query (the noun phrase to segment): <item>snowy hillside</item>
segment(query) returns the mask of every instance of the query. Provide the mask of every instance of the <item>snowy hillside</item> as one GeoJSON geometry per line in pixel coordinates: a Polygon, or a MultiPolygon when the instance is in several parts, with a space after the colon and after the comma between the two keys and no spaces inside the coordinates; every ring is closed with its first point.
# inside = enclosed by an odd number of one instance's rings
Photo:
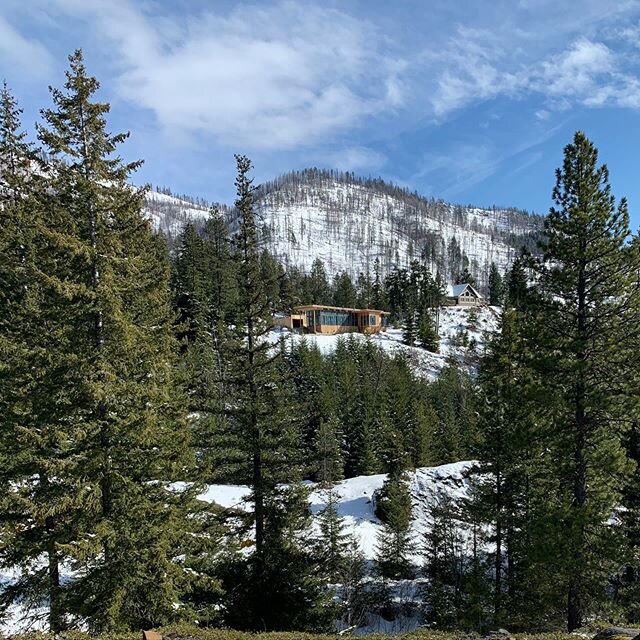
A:
{"type": "Polygon", "coordinates": [[[420,259],[451,282],[467,264],[482,286],[486,285],[490,263],[494,262],[504,272],[524,244],[532,248],[542,219],[513,209],[484,209],[458,206],[424,198],[378,180],[355,179],[351,174],[308,170],[290,174],[259,189],[257,203],[272,252],[284,262],[308,269],[317,256],[323,260],[330,274],[345,270],[353,276],[373,268],[374,261],[378,258],[383,274],[395,267],[406,267],[414,259],[420,259]]]}
{"type": "MultiPolygon", "coordinates": [[[[390,327],[384,332],[367,337],[358,333],[348,334],[359,340],[371,340],[374,344],[391,353],[404,352],[414,372],[431,380],[437,378],[449,358],[453,355],[462,365],[472,369],[477,364],[478,356],[482,354],[487,336],[498,329],[499,308],[479,307],[474,310],[477,319],[474,323],[471,308],[452,306],[441,308],[439,321],[440,353],[435,354],[418,347],[412,347],[402,343],[402,329],[390,327]]],[[[270,336],[275,342],[283,334],[289,339],[296,341],[304,340],[311,345],[316,345],[324,353],[331,353],[335,350],[338,340],[345,338],[345,334],[337,335],[292,334],[287,329],[275,329],[270,336]]]]}
{"type": "Polygon", "coordinates": [[[208,206],[204,203],[198,203],[182,198],[155,191],[149,191],[146,197],[146,203],[145,210],[155,229],[171,239],[175,238],[186,224],[190,222],[197,224],[203,223],[208,214],[208,206]]]}
{"type": "MultiPolygon", "coordinates": [[[[338,482],[334,487],[338,498],[337,509],[348,530],[354,534],[362,551],[367,559],[374,559],[376,542],[381,523],[375,514],[374,493],[383,486],[386,475],[382,474],[367,476],[359,476],[338,482]]],[[[419,468],[408,473],[412,501],[413,517],[412,531],[415,542],[419,543],[419,539],[429,528],[429,507],[440,491],[453,498],[458,498],[467,496],[469,471],[474,464],[471,460],[433,467],[419,468]]],[[[247,486],[211,485],[200,498],[208,502],[214,502],[226,508],[248,508],[245,500],[249,493],[247,486]]],[[[322,490],[311,484],[310,504],[312,513],[317,514],[326,506],[326,497],[322,490]]],[[[419,544],[416,545],[415,561],[419,562],[419,544]]]]}
{"type": "MultiPolygon", "coordinates": [[[[395,614],[383,616],[378,612],[368,609],[357,623],[357,635],[373,632],[401,632],[413,630],[422,623],[422,605],[420,591],[425,585],[425,580],[420,576],[420,567],[424,566],[425,536],[432,528],[431,508],[444,496],[455,499],[462,498],[468,495],[470,484],[469,476],[474,465],[474,461],[463,461],[434,467],[426,467],[407,472],[412,504],[412,520],[410,540],[411,551],[409,557],[412,563],[418,569],[416,578],[386,582],[396,609],[395,614]]],[[[382,524],[375,514],[375,494],[383,485],[386,475],[379,475],[360,476],[343,480],[335,485],[336,510],[345,526],[345,532],[350,534],[369,565],[370,585],[376,581],[373,565],[376,556],[382,524]]],[[[211,485],[201,499],[229,508],[249,508],[246,499],[250,491],[244,486],[211,485]]],[[[312,514],[317,515],[326,507],[327,493],[316,485],[310,484],[310,503],[312,514]]],[[[463,535],[460,540],[460,552],[466,555],[471,553],[473,542],[471,536],[463,535]]],[[[317,522],[313,522],[314,531],[318,531],[317,522]]]]}
{"type": "MultiPolygon", "coordinates": [[[[466,265],[476,277],[480,288],[486,288],[489,267],[493,261],[503,273],[523,246],[535,250],[535,242],[541,227],[541,218],[513,209],[485,209],[459,206],[423,197],[382,181],[356,178],[351,174],[313,170],[289,173],[258,188],[255,195],[265,245],[285,264],[309,269],[315,258],[323,259],[330,277],[343,270],[354,276],[372,269],[377,258],[383,276],[394,267],[406,267],[414,258],[423,261],[435,272],[439,271],[447,281],[453,281],[466,265]]],[[[199,200],[152,191],[148,194],[146,210],[155,227],[173,240],[188,221],[201,225],[207,216],[208,204],[199,200]]],[[[236,228],[232,209],[222,206],[232,232],[236,228]]]]}

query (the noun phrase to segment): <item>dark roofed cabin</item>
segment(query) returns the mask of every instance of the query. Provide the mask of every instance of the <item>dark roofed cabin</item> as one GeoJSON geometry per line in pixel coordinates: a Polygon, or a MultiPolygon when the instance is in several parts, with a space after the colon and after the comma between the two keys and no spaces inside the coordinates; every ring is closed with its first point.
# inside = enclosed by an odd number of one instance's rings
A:
{"type": "Polygon", "coordinates": [[[458,284],[456,285],[448,285],[446,293],[447,302],[449,305],[468,306],[475,306],[484,304],[484,299],[472,285],[468,284],[458,284]]]}

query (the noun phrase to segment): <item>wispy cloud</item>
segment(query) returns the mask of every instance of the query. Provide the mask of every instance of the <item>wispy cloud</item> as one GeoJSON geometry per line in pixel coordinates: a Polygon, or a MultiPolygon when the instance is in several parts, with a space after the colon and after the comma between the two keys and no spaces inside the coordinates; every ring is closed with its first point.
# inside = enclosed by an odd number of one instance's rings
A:
{"type": "Polygon", "coordinates": [[[270,5],[240,6],[227,15],[207,11],[198,15],[175,16],[171,18],[146,15],[132,0],[51,0],[57,9],[85,17],[111,46],[119,69],[117,87],[122,98],[152,112],[165,130],[175,133],[210,134],[216,142],[267,149],[285,149],[314,144],[347,129],[356,127],[366,118],[397,108],[405,98],[401,80],[402,60],[385,54],[380,37],[372,25],[337,10],[287,1],[270,5]]]}
{"type": "Polygon", "coordinates": [[[345,170],[365,172],[372,172],[380,170],[385,164],[388,161],[384,154],[367,147],[361,146],[349,146],[322,155],[320,159],[329,166],[339,169],[345,170]]]}
{"type": "Polygon", "coordinates": [[[36,40],[24,36],[5,19],[0,14],[0,62],[8,68],[15,69],[16,67],[38,77],[45,77],[52,67],[52,57],[46,48],[36,40]]]}

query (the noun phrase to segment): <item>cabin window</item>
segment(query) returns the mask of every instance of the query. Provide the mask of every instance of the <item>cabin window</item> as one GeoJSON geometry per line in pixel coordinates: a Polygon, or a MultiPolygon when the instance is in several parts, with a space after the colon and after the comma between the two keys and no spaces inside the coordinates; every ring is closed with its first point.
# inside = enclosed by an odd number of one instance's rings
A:
{"type": "Polygon", "coordinates": [[[375,326],[376,324],[376,319],[375,315],[369,315],[369,325],[371,326],[375,326]]]}

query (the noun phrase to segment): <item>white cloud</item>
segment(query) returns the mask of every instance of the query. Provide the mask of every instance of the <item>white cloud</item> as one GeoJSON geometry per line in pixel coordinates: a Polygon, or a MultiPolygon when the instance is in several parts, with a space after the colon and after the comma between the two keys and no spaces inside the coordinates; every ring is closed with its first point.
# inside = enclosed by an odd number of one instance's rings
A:
{"type": "Polygon", "coordinates": [[[568,97],[573,96],[584,98],[602,80],[606,81],[615,68],[614,54],[605,44],[598,42],[593,42],[585,38],[581,38],[569,46],[566,50],[543,61],[538,69],[535,65],[530,72],[532,76],[531,84],[534,89],[547,95],[568,97]]]}
{"type": "Polygon", "coordinates": [[[386,162],[386,157],[382,154],[372,149],[361,146],[344,147],[337,151],[327,154],[322,158],[328,165],[337,169],[359,172],[370,172],[379,170],[386,162]]]}
{"type": "Polygon", "coordinates": [[[52,59],[46,48],[37,41],[24,37],[5,19],[0,14],[0,61],[12,68],[17,67],[35,76],[45,76],[50,70],[52,66],[52,59]]]}
{"type": "Polygon", "coordinates": [[[487,143],[473,145],[464,143],[451,146],[443,152],[429,152],[424,155],[421,162],[419,171],[410,178],[409,182],[414,184],[425,177],[430,180],[435,177],[437,182],[441,185],[439,192],[447,197],[455,197],[466,188],[482,181],[494,173],[500,162],[497,152],[493,146],[487,143]]]}
{"type": "Polygon", "coordinates": [[[532,59],[521,51],[493,42],[484,47],[484,43],[491,40],[485,31],[458,28],[446,47],[436,56],[431,56],[437,63],[434,86],[430,100],[435,117],[441,118],[474,102],[503,97],[518,99],[528,95],[540,95],[545,101],[545,108],[536,110],[537,119],[547,119],[552,111],[564,111],[576,103],[594,108],[609,105],[631,108],[640,107],[640,82],[634,72],[627,69],[627,59],[623,52],[615,51],[603,42],[580,36],[558,52],[546,52],[532,59]]]}
{"type": "Polygon", "coordinates": [[[403,62],[383,54],[374,27],[339,11],[290,1],[279,2],[268,7],[237,5],[230,15],[223,16],[209,11],[198,16],[182,16],[172,21],[146,15],[130,0],[105,1],[55,0],[57,7],[71,13],[86,16],[113,46],[119,70],[117,85],[120,96],[138,106],[151,110],[166,131],[192,135],[211,134],[217,142],[256,148],[286,149],[318,143],[345,129],[358,126],[363,118],[395,109],[403,103],[404,91],[400,77],[403,62]]]}

